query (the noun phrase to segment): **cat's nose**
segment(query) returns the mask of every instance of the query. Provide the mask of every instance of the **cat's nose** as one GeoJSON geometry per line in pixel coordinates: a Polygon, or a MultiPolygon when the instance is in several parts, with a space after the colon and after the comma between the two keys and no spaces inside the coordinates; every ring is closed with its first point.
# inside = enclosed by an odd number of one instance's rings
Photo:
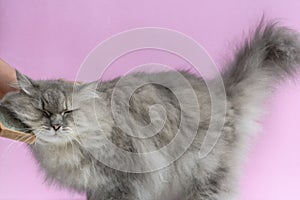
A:
{"type": "Polygon", "coordinates": [[[52,125],[52,128],[56,131],[60,129],[61,125],[59,124],[55,124],[57,125],[52,125]]]}

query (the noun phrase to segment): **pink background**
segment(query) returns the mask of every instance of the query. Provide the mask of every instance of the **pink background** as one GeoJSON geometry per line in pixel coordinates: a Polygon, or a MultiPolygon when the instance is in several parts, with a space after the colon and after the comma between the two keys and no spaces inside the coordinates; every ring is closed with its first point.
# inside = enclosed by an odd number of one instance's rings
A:
{"type": "MultiPolygon", "coordinates": [[[[114,34],[136,27],[153,26],[173,29],[185,33],[203,45],[218,65],[222,65],[223,62],[233,49],[232,44],[247,34],[248,28],[253,26],[264,13],[270,18],[282,19],[283,23],[300,31],[300,0],[233,0],[223,1],[211,0],[206,2],[197,0],[183,1],[176,0],[126,1],[101,1],[55,0],[47,1],[29,0],[25,1],[9,0],[0,0],[0,57],[22,72],[34,78],[56,78],[60,77],[74,80],[78,69],[85,56],[100,42],[114,34]]],[[[299,132],[300,128],[299,118],[300,108],[300,85],[299,78],[296,82],[289,81],[281,84],[278,90],[268,101],[267,108],[269,112],[262,121],[263,128],[253,145],[245,165],[244,173],[240,181],[240,200],[300,200],[300,194],[300,136],[299,132]]],[[[72,193],[54,186],[48,187],[43,181],[43,175],[38,169],[36,163],[24,145],[0,138],[0,199],[44,200],[65,199],[86,199],[83,195],[72,193]]],[[[145,51],[123,58],[114,64],[112,73],[108,76],[115,76],[124,72],[125,67],[150,62],[162,63],[176,66],[183,66],[185,62],[169,55],[149,51],[145,51]]]]}

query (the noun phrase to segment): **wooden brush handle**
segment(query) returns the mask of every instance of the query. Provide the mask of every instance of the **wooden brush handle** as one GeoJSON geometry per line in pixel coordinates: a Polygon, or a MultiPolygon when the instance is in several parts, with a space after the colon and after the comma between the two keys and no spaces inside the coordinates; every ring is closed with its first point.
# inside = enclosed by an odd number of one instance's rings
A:
{"type": "Polygon", "coordinates": [[[11,139],[18,141],[23,142],[30,144],[34,144],[35,140],[35,135],[28,133],[21,132],[6,128],[6,126],[5,128],[1,122],[0,123],[0,137],[3,137],[11,139]]]}

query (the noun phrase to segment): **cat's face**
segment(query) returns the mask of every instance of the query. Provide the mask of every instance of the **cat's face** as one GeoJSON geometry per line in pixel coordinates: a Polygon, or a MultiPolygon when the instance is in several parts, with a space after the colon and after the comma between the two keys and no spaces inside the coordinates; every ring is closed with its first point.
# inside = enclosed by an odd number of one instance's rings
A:
{"type": "Polygon", "coordinates": [[[75,104],[73,99],[83,95],[79,93],[84,89],[80,89],[74,90],[73,83],[68,83],[62,80],[34,81],[27,77],[17,72],[18,83],[20,91],[9,94],[4,98],[1,104],[8,108],[16,114],[16,117],[20,119],[37,137],[37,142],[44,143],[48,143],[63,144],[75,139],[75,141],[78,134],[76,130],[80,124],[76,124],[74,120],[75,115],[80,118],[85,118],[85,114],[80,108],[80,100],[75,104]]]}

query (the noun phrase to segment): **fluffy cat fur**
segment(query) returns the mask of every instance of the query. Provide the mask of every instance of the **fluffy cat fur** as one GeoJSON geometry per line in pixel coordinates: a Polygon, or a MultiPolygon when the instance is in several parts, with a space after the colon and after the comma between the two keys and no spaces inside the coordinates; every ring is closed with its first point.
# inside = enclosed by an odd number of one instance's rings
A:
{"type": "MultiPolygon", "coordinates": [[[[111,113],[111,97],[119,78],[110,81],[77,85],[61,80],[33,80],[17,72],[20,91],[7,94],[0,104],[8,109],[37,136],[37,143],[30,147],[41,168],[46,172],[47,180],[81,192],[86,192],[88,200],[172,200],[176,199],[193,200],[232,200],[236,198],[237,180],[240,169],[241,158],[245,153],[250,136],[257,131],[258,126],[257,121],[262,112],[264,99],[268,96],[276,83],[281,81],[286,77],[294,75],[300,62],[300,42],[298,34],[294,31],[274,23],[266,23],[262,22],[247,41],[240,47],[222,75],[226,91],[226,116],[224,125],[217,143],[209,154],[203,158],[199,158],[199,150],[209,125],[211,118],[221,118],[217,115],[212,115],[210,97],[204,80],[188,72],[180,71],[193,88],[198,100],[201,112],[200,124],[194,123],[194,119],[199,118],[200,114],[190,105],[191,109],[183,110],[172,91],[175,90],[184,96],[185,88],[175,82],[176,72],[138,73],[127,75],[126,83],[118,94],[116,104],[121,105],[127,103],[125,96],[140,80],[146,80],[153,83],[163,80],[171,81],[171,89],[155,84],[145,85],[137,90],[130,99],[129,113],[136,123],[144,126],[152,122],[148,110],[151,105],[160,104],[165,108],[167,116],[163,127],[157,135],[146,139],[141,139],[129,136],[120,129],[111,113]],[[161,169],[150,172],[140,173],[132,173],[129,166],[127,172],[111,168],[99,161],[103,159],[109,160],[115,166],[127,165],[125,161],[111,149],[106,146],[101,146],[105,137],[118,147],[130,152],[148,152],[162,148],[174,139],[180,123],[180,113],[190,119],[190,123],[182,128],[184,136],[189,137],[189,132],[197,127],[197,134],[192,143],[181,157],[171,164],[161,169]],[[95,100],[97,107],[91,106],[95,100]],[[98,121],[102,128],[97,125],[98,121]]],[[[150,163],[141,161],[135,165],[149,165],[155,167],[166,160],[165,154],[161,154],[150,163]]],[[[212,134],[207,136],[209,140],[217,135],[212,134]]],[[[218,97],[218,88],[214,93],[218,97]]],[[[122,115],[121,111],[116,113],[122,115]]]]}

